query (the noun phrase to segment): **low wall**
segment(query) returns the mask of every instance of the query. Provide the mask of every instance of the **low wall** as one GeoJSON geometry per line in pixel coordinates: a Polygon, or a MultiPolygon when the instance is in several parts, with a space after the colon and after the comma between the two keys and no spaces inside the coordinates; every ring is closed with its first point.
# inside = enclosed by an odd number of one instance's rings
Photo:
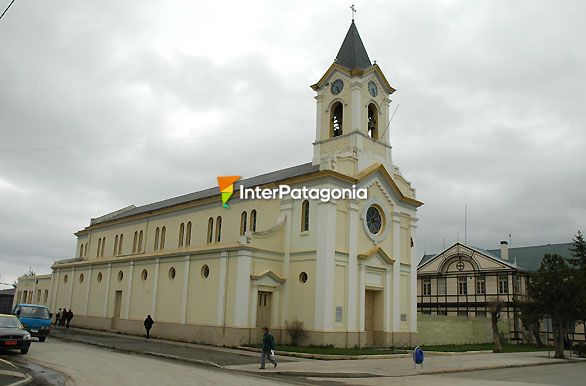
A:
{"type": "MultiPolygon", "coordinates": [[[[417,340],[420,345],[462,344],[469,344],[490,343],[493,341],[492,334],[491,322],[490,318],[432,315],[418,315],[418,331],[417,340]]],[[[501,332],[501,339],[507,342],[510,329],[510,320],[504,319],[499,321],[499,332],[501,332]]]]}

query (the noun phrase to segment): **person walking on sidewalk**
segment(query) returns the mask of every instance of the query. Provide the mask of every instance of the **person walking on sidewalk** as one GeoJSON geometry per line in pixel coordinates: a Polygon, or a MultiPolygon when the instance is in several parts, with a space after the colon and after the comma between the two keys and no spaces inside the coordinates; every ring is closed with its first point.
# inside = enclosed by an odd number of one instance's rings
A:
{"type": "Polygon", "coordinates": [[[150,339],[150,331],[154,323],[155,323],[151,316],[152,315],[148,315],[146,319],[144,321],[144,325],[146,332],[146,339],[150,339]]]}
{"type": "Polygon", "coordinates": [[[59,324],[61,326],[65,326],[68,314],[67,309],[66,307],[63,307],[63,312],[62,312],[59,324]]]}
{"type": "Polygon", "coordinates": [[[74,315],[71,309],[71,307],[67,313],[66,322],[66,328],[69,328],[71,320],[72,320],[74,315]]]}
{"type": "Polygon", "coordinates": [[[54,325],[56,326],[60,321],[61,320],[62,310],[60,307],[57,313],[56,313],[54,325]]]}
{"type": "Polygon", "coordinates": [[[263,327],[263,342],[261,356],[261,360],[260,369],[265,369],[265,362],[267,358],[276,368],[277,366],[277,362],[274,356],[275,345],[275,341],[273,336],[269,332],[267,327],[263,327]]]}

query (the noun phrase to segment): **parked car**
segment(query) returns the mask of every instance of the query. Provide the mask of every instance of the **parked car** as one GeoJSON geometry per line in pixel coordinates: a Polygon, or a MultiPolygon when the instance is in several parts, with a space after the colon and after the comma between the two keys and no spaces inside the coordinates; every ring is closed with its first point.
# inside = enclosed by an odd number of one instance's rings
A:
{"type": "Polygon", "coordinates": [[[40,342],[44,342],[50,333],[52,315],[46,307],[41,305],[27,304],[17,304],[12,313],[18,317],[26,330],[34,337],[38,337],[40,342]]]}
{"type": "Polygon", "coordinates": [[[0,350],[20,350],[21,354],[25,354],[28,353],[31,343],[31,334],[25,330],[22,324],[18,318],[12,315],[0,314],[0,350]]]}

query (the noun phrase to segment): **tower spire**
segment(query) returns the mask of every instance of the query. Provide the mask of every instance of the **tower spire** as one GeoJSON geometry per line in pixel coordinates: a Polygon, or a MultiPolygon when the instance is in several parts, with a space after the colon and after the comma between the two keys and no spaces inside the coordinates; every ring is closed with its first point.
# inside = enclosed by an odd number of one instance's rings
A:
{"type": "Polygon", "coordinates": [[[364,69],[369,67],[372,65],[355,24],[354,20],[353,18],[351,24],[340,49],[335,59],[335,63],[344,66],[350,70],[359,69],[364,69]]]}

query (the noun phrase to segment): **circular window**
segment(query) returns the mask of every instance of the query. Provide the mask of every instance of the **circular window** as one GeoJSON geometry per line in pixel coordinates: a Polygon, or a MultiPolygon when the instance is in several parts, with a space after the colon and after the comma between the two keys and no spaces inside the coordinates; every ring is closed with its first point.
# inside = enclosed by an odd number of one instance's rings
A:
{"type": "Polygon", "coordinates": [[[84,274],[82,274],[84,273],[80,274],[79,278],[79,282],[82,283],[83,283],[84,279],[84,274]]]}
{"type": "Polygon", "coordinates": [[[100,271],[97,276],[97,282],[100,283],[102,281],[103,277],[102,273],[100,271]]]}
{"type": "Polygon", "coordinates": [[[64,283],[67,283],[68,281],[68,275],[65,275],[63,281],[64,279],[64,283]]]}
{"type": "Polygon", "coordinates": [[[299,281],[302,283],[306,283],[308,279],[308,274],[305,272],[301,272],[299,276],[299,281]]]}
{"type": "Polygon", "coordinates": [[[144,268],[141,274],[141,277],[143,281],[146,281],[148,277],[148,271],[145,269],[144,268]]]}
{"type": "Polygon", "coordinates": [[[366,221],[368,229],[372,234],[378,234],[381,230],[383,224],[383,220],[381,212],[378,207],[374,206],[369,207],[367,211],[366,217],[366,221]]]}
{"type": "Polygon", "coordinates": [[[169,277],[171,280],[175,279],[176,275],[176,271],[174,267],[171,267],[169,271],[169,277]]]}
{"type": "Polygon", "coordinates": [[[201,274],[203,278],[208,278],[210,273],[210,270],[208,265],[204,265],[201,270],[201,274]]]}
{"type": "Polygon", "coordinates": [[[124,275],[123,271],[119,271],[118,276],[118,281],[122,281],[124,277],[124,275]]]}

